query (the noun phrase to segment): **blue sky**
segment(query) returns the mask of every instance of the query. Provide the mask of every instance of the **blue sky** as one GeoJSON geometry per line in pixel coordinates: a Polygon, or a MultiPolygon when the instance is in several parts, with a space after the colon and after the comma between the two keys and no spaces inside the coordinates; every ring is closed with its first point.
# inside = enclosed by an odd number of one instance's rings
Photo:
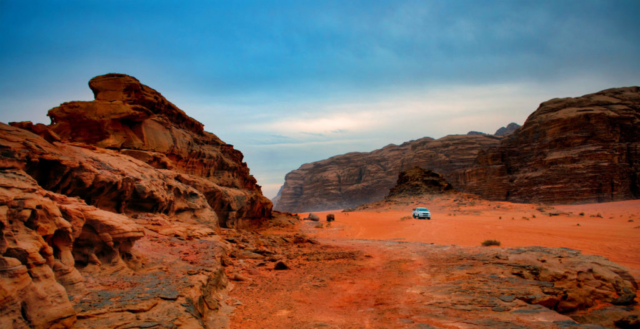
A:
{"type": "Polygon", "coordinates": [[[556,97],[577,96],[613,87],[640,85],[640,1],[555,0],[551,1],[374,1],[0,1],[0,122],[29,121],[49,123],[46,112],[64,101],[93,99],[86,82],[94,76],[111,72],[128,73],[158,91],[214,133],[243,152],[247,162],[268,197],[274,196],[286,173],[305,163],[352,151],[366,151],[426,136],[437,137],[477,130],[491,133],[512,121],[521,124],[540,102],[556,97]]]}

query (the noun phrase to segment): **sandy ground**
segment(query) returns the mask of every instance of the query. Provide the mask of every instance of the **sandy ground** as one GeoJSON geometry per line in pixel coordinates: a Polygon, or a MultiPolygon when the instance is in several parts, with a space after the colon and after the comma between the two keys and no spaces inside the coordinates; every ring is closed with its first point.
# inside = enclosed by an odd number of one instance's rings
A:
{"type": "MultiPolygon", "coordinates": [[[[550,247],[563,247],[580,250],[586,254],[602,255],[617,263],[628,267],[635,277],[640,277],[640,200],[595,204],[546,207],[538,205],[508,203],[469,199],[438,198],[431,200],[423,200],[406,204],[402,203],[348,213],[333,211],[317,213],[325,227],[316,229],[314,224],[305,224],[306,232],[322,240],[360,239],[383,240],[395,239],[405,241],[422,242],[447,245],[452,244],[463,246],[478,246],[487,239],[494,239],[500,241],[502,247],[541,246],[550,247]],[[432,220],[417,220],[410,217],[412,209],[418,206],[428,207],[432,213],[432,220]],[[324,219],[329,212],[336,216],[336,220],[328,228],[324,219]],[[550,212],[560,215],[549,216],[550,212]]],[[[299,214],[305,218],[308,214],[299,214]]]]}
{"type": "MultiPolygon", "coordinates": [[[[371,206],[365,210],[345,213],[340,211],[316,212],[321,222],[303,221],[296,227],[284,229],[290,233],[303,232],[321,243],[300,245],[290,250],[284,261],[290,266],[290,270],[276,271],[268,266],[253,265],[245,260],[243,273],[247,280],[235,281],[229,303],[235,307],[231,320],[231,328],[405,328],[410,329],[433,328],[477,328],[464,321],[467,311],[451,311],[443,316],[441,321],[434,322],[433,311],[427,306],[437,298],[448,298],[418,291],[416,287],[429,287],[432,283],[428,275],[435,265],[433,258],[424,258],[424,244],[403,242],[418,242],[441,245],[478,246],[487,239],[499,240],[503,247],[540,246],[578,249],[584,253],[602,255],[628,268],[636,280],[640,280],[640,200],[602,204],[545,207],[540,205],[513,204],[504,202],[491,202],[456,195],[449,197],[442,197],[371,206]],[[411,210],[418,206],[425,206],[432,211],[432,220],[411,219],[411,210]],[[335,214],[336,220],[328,226],[325,218],[328,213],[335,214]]],[[[539,313],[529,323],[522,313],[517,321],[525,328],[559,328],[547,321],[569,320],[565,316],[552,312],[551,318],[541,320],[539,313]]],[[[516,320],[507,318],[503,324],[487,324],[481,328],[505,327],[516,320]]],[[[282,229],[264,231],[262,235],[281,234],[282,229]]]]}

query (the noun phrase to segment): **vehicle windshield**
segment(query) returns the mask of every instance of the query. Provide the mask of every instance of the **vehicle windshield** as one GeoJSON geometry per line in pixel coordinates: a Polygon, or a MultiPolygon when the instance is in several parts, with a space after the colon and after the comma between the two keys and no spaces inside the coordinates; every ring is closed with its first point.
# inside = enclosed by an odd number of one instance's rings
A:
{"type": "Polygon", "coordinates": [[[426,208],[416,208],[416,211],[428,211],[428,209],[426,208]]]}

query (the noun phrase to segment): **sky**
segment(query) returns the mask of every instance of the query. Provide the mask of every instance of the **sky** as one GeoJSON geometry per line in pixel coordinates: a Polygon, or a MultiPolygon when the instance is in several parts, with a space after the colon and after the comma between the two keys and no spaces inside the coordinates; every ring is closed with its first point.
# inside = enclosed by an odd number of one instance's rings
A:
{"type": "Polygon", "coordinates": [[[274,198],[287,173],[303,164],[354,151],[364,152],[428,136],[438,138],[451,134],[464,134],[472,130],[492,133],[511,122],[522,124],[541,102],[557,97],[574,97],[614,87],[640,85],[640,1],[551,0],[379,1],[374,0],[216,1],[44,1],[0,0],[0,122],[29,121],[50,124],[46,111],[66,101],[94,99],[87,83],[94,76],[109,73],[126,73],[155,89],[227,143],[242,151],[248,165],[267,197],[274,198]]]}

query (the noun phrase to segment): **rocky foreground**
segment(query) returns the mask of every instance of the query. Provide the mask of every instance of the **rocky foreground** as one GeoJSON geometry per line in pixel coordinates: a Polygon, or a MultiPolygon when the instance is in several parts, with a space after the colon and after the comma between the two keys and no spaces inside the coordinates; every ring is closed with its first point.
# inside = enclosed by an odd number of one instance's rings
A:
{"type": "Polygon", "coordinates": [[[272,202],[265,198],[239,152],[214,135],[203,130],[203,126],[168,101],[159,93],[127,75],[109,74],[93,78],[88,84],[96,96],[94,101],[65,103],[48,111],[53,123],[49,126],[24,122],[0,125],[0,328],[15,328],[84,327],[148,327],[154,325],[214,328],[227,326],[223,297],[227,280],[218,260],[229,251],[229,246],[219,235],[224,227],[259,225],[271,217],[272,202]]]}
{"type": "MultiPolygon", "coordinates": [[[[265,261],[260,259],[242,263],[238,261],[228,266],[247,269],[251,277],[237,283],[234,292],[237,307],[232,317],[232,328],[396,328],[419,329],[454,328],[638,328],[640,311],[636,303],[637,283],[627,270],[599,256],[586,256],[575,250],[537,247],[521,248],[469,247],[446,246],[412,242],[360,240],[323,240],[323,245],[304,243],[293,249],[286,250],[284,256],[290,269],[278,271],[259,265],[265,261]]],[[[317,229],[307,225],[309,232],[317,229]]]]}
{"type": "Polygon", "coordinates": [[[502,137],[480,134],[448,136],[435,140],[428,137],[397,146],[391,145],[369,153],[350,153],[303,165],[287,175],[275,208],[284,211],[315,211],[346,208],[383,199],[394,185],[399,173],[414,166],[430,170],[442,175],[457,191],[473,193],[486,199],[512,202],[560,204],[621,201],[640,198],[640,86],[606,90],[576,98],[553,99],[543,103],[529,117],[523,126],[502,137]]]}

